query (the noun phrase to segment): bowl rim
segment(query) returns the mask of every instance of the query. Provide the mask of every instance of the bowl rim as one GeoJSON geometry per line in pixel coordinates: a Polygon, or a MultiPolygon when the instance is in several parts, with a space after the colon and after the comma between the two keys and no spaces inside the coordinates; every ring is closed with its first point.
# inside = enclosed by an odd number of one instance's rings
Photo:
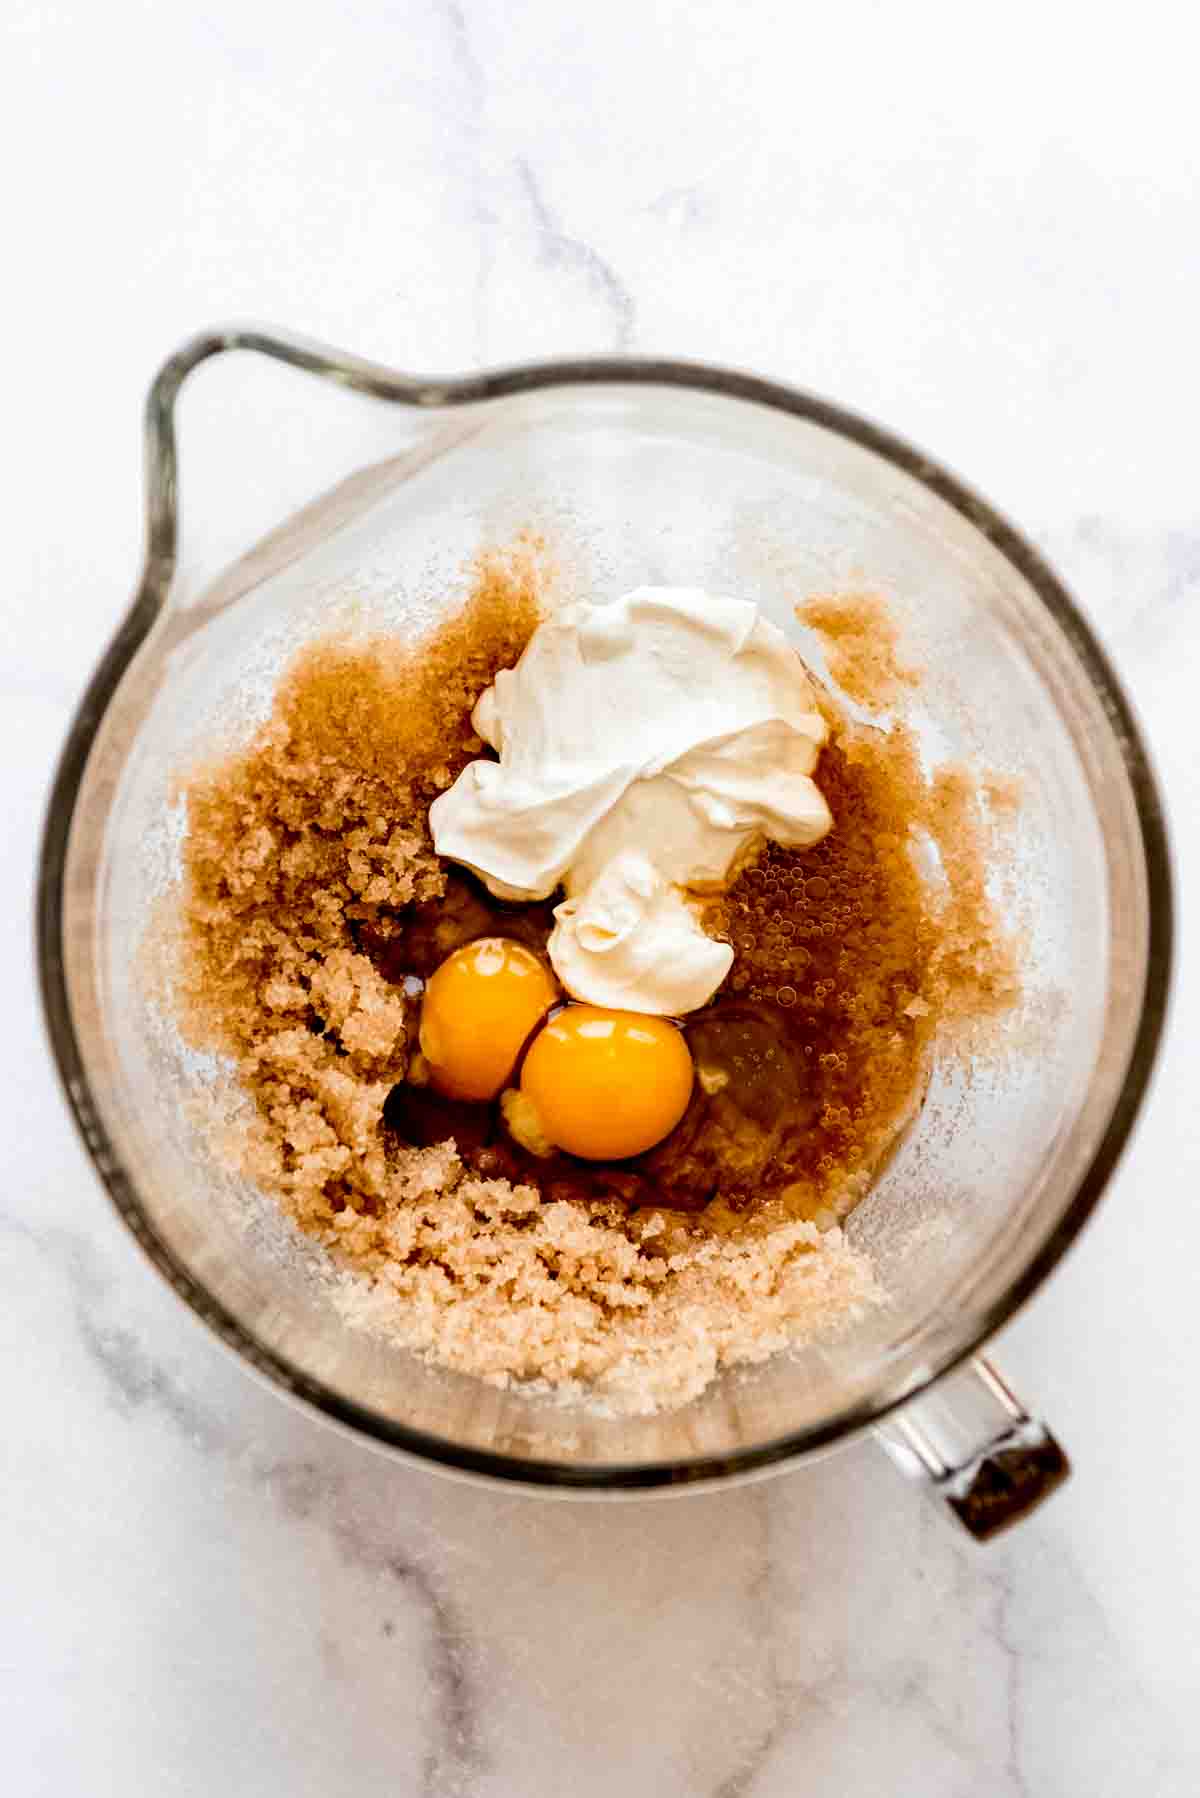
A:
{"type": "Polygon", "coordinates": [[[1056,1266],[1093,1211],[1127,1143],[1148,1088],[1164,1030],[1171,982],[1174,910],[1169,839],[1160,791],[1135,713],[1090,625],[1040,552],[1000,513],[944,466],[887,429],[823,398],[751,373],[696,361],[611,355],[524,363],[447,378],[414,377],[299,336],[254,325],[231,325],[194,336],[161,367],[150,389],[145,408],[145,559],[133,601],[98,663],[74,714],[53,780],[40,843],[35,911],[35,950],[45,1025],[67,1103],[103,1187],[152,1265],[218,1338],[277,1389],[377,1445],[447,1471],[564,1493],[632,1492],[750,1475],[811,1454],[879,1422],[971,1356],[1016,1313],[1056,1266]],[[1148,925],[1143,999],[1121,1086],[1091,1158],[1052,1231],[962,1342],[927,1364],[919,1379],[844,1407],[818,1424],[724,1455],[578,1466],[471,1447],[395,1421],[330,1388],[268,1346],[207,1290],[154,1226],[115,1150],[91,1086],[66,987],[63,931],[69,839],[87,763],[107,709],[132,661],[167,604],[178,555],[175,401],[188,374],[212,357],[236,350],[252,351],[392,403],[433,411],[570,386],[665,386],[724,396],[808,421],[873,452],[914,479],[965,519],[1019,572],[1043,604],[1106,711],[1122,755],[1139,827],[1147,883],[1148,925]]]}

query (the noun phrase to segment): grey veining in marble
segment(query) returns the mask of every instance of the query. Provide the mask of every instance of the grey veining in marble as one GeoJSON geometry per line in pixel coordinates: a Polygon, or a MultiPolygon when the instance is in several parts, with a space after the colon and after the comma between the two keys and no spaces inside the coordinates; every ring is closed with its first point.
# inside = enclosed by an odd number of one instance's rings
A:
{"type": "MultiPolygon", "coordinates": [[[[13,1798],[361,1798],[381,1792],[444,1798],[796,1798],[1189,1798],[1200,1789],[1195,1274],[1200,1257],[1200,1110],[1194,1100],[1200,985],[1188,924],[1200,875],[1200,767],[1193,716],[1200,659],[1200,521],[1193,422],[1200,413],[1200,250],[1193,61],[1178,8],[1155,0],[1112,24],[1093,7],[1013,5],[981,41],[949,0],[903,8],[616,0],[606,9],[444,0],[194,8],[13,0],[0,65],[0,114],[9,180],[8,470],[0,720],[7,867],[31,870],[42,795],[73,701],[127,595],[139,555],[139,400],[156,361],[197,326],[238,314],[275,320],[420,371],[589,349],[673,352],[757,368],[875,414],[958,467],[1043,543],[1094,618],[1144,718],[1173,810],[1185,937],[1172,1034],[1144,1122],[1093,1228],[997,1351],[1071,1444],[1078,1477],[1042,1516],[984,1552],[964,1542],[864,1444],[762,1486],[681,1500],[584,1507],[491,1492],[392,1464],[266,1391],[151,1276],[101,1198],[49,1076],[30,965],[27,875],[0,888],[5,1003],[0,1075],[9,1138],[0,1202],[4,1598],[0,1608],[0,1765],[13,1798]]],[[[255,478],[236,483],[226,556],[330,476],[344,440],[289,432],[284,388],[214,421],[199,400],[183,421],[189,491],[226,497],[230,416],[243,429],[255,478]]]]}

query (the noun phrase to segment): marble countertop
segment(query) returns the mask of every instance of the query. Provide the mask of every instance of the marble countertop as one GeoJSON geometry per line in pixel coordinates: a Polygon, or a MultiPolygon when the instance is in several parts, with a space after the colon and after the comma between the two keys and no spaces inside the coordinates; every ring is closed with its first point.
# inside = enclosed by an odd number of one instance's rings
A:
{"type": "MultiPolygon", "coordinates": [[[[1200,523],[1194,422],[1200,411],[1200,180],[1192,65],[1171,0],[1151,0],[1111,29],[1094,7],[1014,5],[983,32],[960,7],[615,1],[602,9],[478,0],[247,1],[236,9],[12,0],[0,73],[10,251],[4,417],[9,444],[0,689],[8,882],[0,893],[7,1021],[0,1045],[9,1146],[0,1198],[3,1580],[0,1620],[0,1759],[12,1798],[238,1794],[238,1798],[533,1798],[556,1793],[712,1798],[1184,1797],[1200,1789],[1197,1364],[1200,977],[1187,928],[1200,881],[1200,764],[1191,709],[1200,654],[1200,523]],[[1098,1217],[1066,1264],[998,1344],[997,1357],[1072,1448],[1077,1478],[1038,1518],[986,1550],[964,1541],[865,1444],[759,1486],[669,1502],[582,1507],[466,1488],[392,1464],[283,1403],[235,1365],[150,1273],[109,1211],[65,1116],[43,1045],[29,951],[29,877],[47,775],[82,683],[129,593],[140,546],[139,402],[159,358],[198,326],[239,314],[277,321],[413,369],[444,370],[531,354],[622,348],[723,359],[812,387],[882,419],[958,467],[1045,545],[1096,621],[1144,718],[1173,811],[1185,936],[1171,1035],[1148,1110],[1098,1217]]],[[[266,526],[307,470],[248,428],[243,487],[266,526]]]]}

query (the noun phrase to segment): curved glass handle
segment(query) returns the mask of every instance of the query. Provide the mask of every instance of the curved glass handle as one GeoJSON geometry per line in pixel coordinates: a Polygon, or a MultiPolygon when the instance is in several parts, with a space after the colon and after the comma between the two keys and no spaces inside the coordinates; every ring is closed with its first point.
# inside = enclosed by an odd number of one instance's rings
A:
{"type": "Polygon", "coordinates": [[[468,378],[447,380],[412,376],[292,333],[246,325],[231,325],[201,333],[182,346],[158,371],[147,397],[144,419],[145,493],[145,560],[140,593],[162,603],[174,571],[178,545],[178,507],[175,414],[180,391],[192,372],[213,358],[234,351],[248,351],[369,396],[406,407],[426,410],[461,404],[475,398],[477,385],[468,378]]]}
{"type": "Polygon", "coordinates": [[[988,1539],[1030,1513],[1070,1475],[1070,1460],[1045,1425],[1030,1415],[989,1362],[977,1357],[938,1382],[931,1390],[876,1427],[875,1433],[892,1461],[908,1476],[925,1481],[975,1539],[988,1539]]]}

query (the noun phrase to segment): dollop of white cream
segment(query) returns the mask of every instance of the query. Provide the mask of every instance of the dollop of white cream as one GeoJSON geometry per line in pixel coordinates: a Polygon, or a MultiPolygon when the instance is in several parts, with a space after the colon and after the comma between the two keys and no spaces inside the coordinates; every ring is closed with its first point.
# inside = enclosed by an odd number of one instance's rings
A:
{"type": "Polygon", "coordinates": [[[671,885],[641,850],[620,851],[578,897],[567,898],[555,910],[556,924],[548,945],[551,960],[567,992],[596,1005],[677,1016],[703,1005],[724,979],[733,962],[733,948],[709,937],[698,926],[692,907],[677,886],[671,885]]]}
{"type": "Polygon", "coordinates": [[[811,775],[827,733],[798,653],[751,602],[714,596],[700,590],[642,587],[614,602],[572,604],[539,625],[514,669],[501,671],[474,708],[473,727],[500,760],[472,762],[429,810],[435,850],[473,869],[498,898],[543,899],[563,883],[569,897],[557,907],[549,954],[567,992],[595,1004],[676,1016],[705,1004],[729,971],[733,951],[704,934],[694,893],[721,891],[766,837],[792,847],[816,843],[832,826],[828,808],[811,775]]]}

